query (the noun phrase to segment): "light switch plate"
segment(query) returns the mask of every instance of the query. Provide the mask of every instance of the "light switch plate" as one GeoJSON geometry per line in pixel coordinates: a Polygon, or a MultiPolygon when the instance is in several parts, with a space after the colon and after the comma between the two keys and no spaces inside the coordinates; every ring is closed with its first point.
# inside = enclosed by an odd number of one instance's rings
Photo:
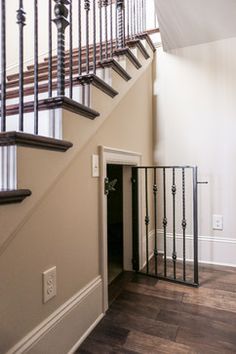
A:
{"type": "Polygon", "coordinates": [[[221,215],[213,215],[212,226],[213,230],[223,230],[223,216],[221,215]]]}
{"type": "Polygon", "coordinates": [[[95,154],[93,154],[92,157],[92,177],[99,177],[99,156],[95,154]]]}

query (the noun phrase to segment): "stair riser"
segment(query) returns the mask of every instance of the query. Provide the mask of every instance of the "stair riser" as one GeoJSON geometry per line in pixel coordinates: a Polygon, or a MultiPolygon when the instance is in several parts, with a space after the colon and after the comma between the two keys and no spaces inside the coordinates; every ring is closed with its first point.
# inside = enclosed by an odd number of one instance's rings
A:
{"type": "Polygon", "coordinates": [[[17,162],[16,164],[17,151],[16,146],[7,146],[3,147],[0,147],[0,191],[5,190],[13,190],[17,189],[17,162]]]}

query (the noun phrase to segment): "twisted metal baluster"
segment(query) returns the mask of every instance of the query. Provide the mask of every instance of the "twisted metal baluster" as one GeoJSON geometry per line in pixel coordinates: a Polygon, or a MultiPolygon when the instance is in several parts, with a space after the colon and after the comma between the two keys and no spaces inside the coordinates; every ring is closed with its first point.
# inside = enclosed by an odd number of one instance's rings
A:
{"type": "Polygon", "coordinates": [[[97,61],[96,53],[97,55],[96,40],[96,0],[93,0],[93,73],[96,74],[96,68],[97,64],[96,59],[97,61]]]}
{"type": "Polygon", "coordinates": [[[20,131],[24,131],[24,27],[26,24],[26,14],[23,8],[23,0],[19,0],[19,8],[17,11],[17,23],[19,26],[19,129],[20,131]]]}
{"type": "Polygon", "coordinates": [[[110,0],[110,57],[114,56],[113,55],[113,0],[110,0]]]}
{"type": "Polygon", "coordinates": [[[82,27],[81,20],[81,0],[78,0],[78,75],[81,76],[82,72],[82,56],[81,52],[82,44],[82,39],[81,41],[82,34],[81,25],[82,27]]]}
{"type": "Polygon", "coordinates": [[[70,0],[70,5],[69,9],[70,16],[69,14],[70,21],[69,19],[70,24],[69,33],[69,61],[70,65],[69,72],[69,96],[72,100],[73,96],[73,0],[70,0]]]}
{"type": "Polygon", "coordinates": [[[6,130],[6,11],[5,0],[1,0],[1,17],[2,15],[1,24],[1,132],[5,132],[6,130]]]}
{"type": "Polygon", "coordinates": [[[49,52],[48,57],[48,96],[51,97],[52,97],[52,0],[49,0],[48,5],[48,50],[49,52]]]}
{"type": "Polygon", "coordinates": [[[64,96],[65,94],[65,30],[68,25],[69,25],[69,21],[67,19],[69,11],[68,10],[66,6],[70,3],[68,0],[54,0],[55,4],[54,11],[55,15],[55,19],[52,21],[56,24],[57,28],[57,95],[60,96],[64,96]]]}
{"type": "Polygon", "coordinates": [[[34,3],[34,134],[38,136],[38,126],[39,124],[38,119],[39,115],[38,108],[38,96],[39,92],[38,75],[38,0],[35,0],[34,3]]]}
{"type": "Polygon", "coordinates": [[[85,0],[84,3],[84,7],[86,14],[86,73],[89,74],[90,59],[89,54],[89,18],[90,4],[90,0],[85,0]]]}
{"type": "Polygon", "coordinates": [[[116,8],[117,14],[118,35],[117,40],[117,45],[118,49],[124,48],[125,47],[124,30],[124,0],[117,0],[116,8]]]}
{"type": "Polygon", "coordinates": [[[108,0],[103,0],[104,14],[104,18],[105,18],[104,22],[105,26],[105,59],[108,59],[108,10],[107,12],[108,6],[108,0]]]}

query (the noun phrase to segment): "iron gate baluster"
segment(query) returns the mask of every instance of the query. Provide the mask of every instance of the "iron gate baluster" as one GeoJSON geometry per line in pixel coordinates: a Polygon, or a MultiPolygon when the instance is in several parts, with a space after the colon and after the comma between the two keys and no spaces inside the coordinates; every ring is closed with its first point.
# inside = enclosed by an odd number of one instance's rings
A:
{"type": "Polygon", "coordinates": [[[154,174],[153,189],[154,207],[154,244],[154,251],[155,269],[155,275],[157,275],[158,269],[158,258],[157,241],[157,195],[158,191],[157,184],[157,177],[156,172],[157,174],[156,168],[154,168],[154,174]]]}
{"type": "Polygon", "coordinates": [[[175,206],[176,200],[176,190],[177,192],[175,181],[175,168],[173,168],[172,173],[172,188],[173,206],[173,250],[172,254],[173,266],[173,271],[174,279],[176,279],[176,262],[177,258],[176,247],[176,222],[175,217],[176,217],[175,213],[175,209],[176,205],[175,206]]]}
{"type": "Polygon", "coordinates": [[[133,253],[132,263],[133,265],[133,270],[138,271],[139,271],[140,267],[139,262],[139,170],[136,168],[132,168],[132,180],[131,178],[132,184],[132,223],[133,253]]]}
{"type": "Polygon", "coordinates": [[[167,169],[163,168],[163,203],[164,215],[163,220],[164,238],[164,277],[168,276],[167,275],[167,247],[166,243],[167,229],[167,223],[168,223],[166,211],[166,170],[167,169]]]}
{"type": "Polygon", "coordinates": [[[198,267],[198,171],[197,167],[193,167],[193,227],[194,247],[194,282],[197,286],[199,284],[198,267]]]}
{"type": "Polygon", "coordinates": [[[145,194],[146,212],[145,220],[146,232],[146,273],[149,274],[149,225],[150,221],[149,214],[148,197],[148,171],[146,167],[145,170],[145,194]]]}
{"type": "Polygon", "coordinates": [[[182,219],[183,240],[183,279],[185,282],[186,278],[186,229],[187,225],[186,218],[186,214],[185,209],[186,211],[185,200],[185,168],[182,168],[182,210],[183,214],[182,219]]]}

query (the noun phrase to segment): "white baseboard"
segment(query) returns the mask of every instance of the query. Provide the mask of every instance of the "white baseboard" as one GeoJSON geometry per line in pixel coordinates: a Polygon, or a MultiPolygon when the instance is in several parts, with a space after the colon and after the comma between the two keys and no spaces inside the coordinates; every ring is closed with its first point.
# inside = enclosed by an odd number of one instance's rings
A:
{"type": "Polygon", "coordinates": [[[21,354],[25,353],[30,354],[60,354],[73,353],[92,330],[101,319],[103,317],[102,304],[102,280],[100,276],[92,281],[60,307],[51,315],[29,333],[25,337],[5,354],[21,354]]]}
{"type": "MultiPolygon", "coordinates": [[[[236,267],[236,239],[224,237],[202,236],[198,236],[198,247],[199,263],[211,264],[218,265],[236,267]]],[[[186,260],[193,260],[193,235],[186,235],[186,260]]],[[[182,244],[182,234],[176,234],[176,246],[178,259],[181,259],[183,251],[182,244]]],[[[167,233],[167,257],[171,257],[173,236],[172,237],[172,233],[167,233]]],[[[163,230],[158,230],[158,249],[163,252],[163,230]]]]}
{"type": "Polygon", "coordinates": [[[84,341],[89,335],[97,325],[102,319],[105,315],[103,312],[96,320],[88,329],[83,335],[74,345],[69,351],[67,354],[74,354],[75,352],[84,341]]]}

